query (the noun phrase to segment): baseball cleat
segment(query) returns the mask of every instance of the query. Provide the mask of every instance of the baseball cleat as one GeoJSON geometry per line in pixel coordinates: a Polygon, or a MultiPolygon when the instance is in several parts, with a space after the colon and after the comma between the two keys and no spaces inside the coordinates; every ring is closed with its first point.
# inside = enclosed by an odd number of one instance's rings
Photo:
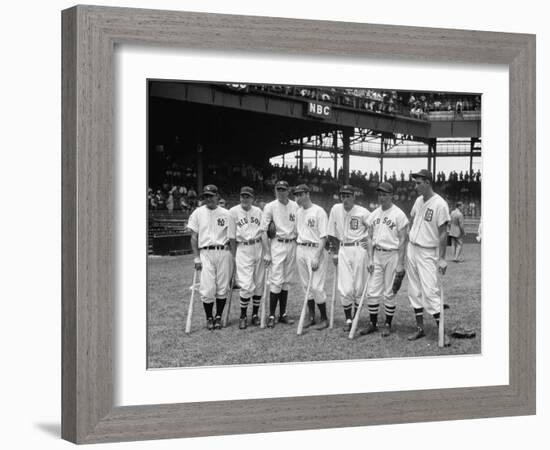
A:
{"type": "Polygon", "coordinates": [[[420,327],[417,327],[416,332],[412,334],[407,338],[409,341],[413,341],[421,338],[425,336],[424,329],[420,327]]]}
{"type": "Polygon", "coordinates": [[[245,317],[241,317],[239,321],[239,329],[246,329],[247,327],[247,318],[245,317]]]}
{"type": "Polygon", "coordinates": [[[274,316],[270,316],[268,319],[267,324],[267,328],[274,328],[275,323],[275,319],[274,316]]]}
{"type": "Polygon", "coordinates": [[[211,317],[207,319],[207,329],[211,331],[212,330],[214,329],[214,325],[213,318],[211,318],[211,317]]]}
{"type": "Polygon", "coordinates": [[[378,331],[378,327],[372,323],[369,323],[367,327],[360,331],[360,335],[367,335],[375,332],[378,331]]]}
{"type": "Polygon", "coordinates": [[[390,336],[391,332],[391,325],[389,324],[385,324],[382,330],[381,335],[382,337],[386,337],[390,336]]]}
{"type": "Polygon", "coordinates": [[[260,324],[260,320],[258,316],[257,315],[253,315],[251,320],[251,324],[254,326],[259,326],[260,324]]]}
{"type": "Polygon", "coordinates": [[[281,323],[285,324],[290,325],[294,324],[294,320],[290,318],[288,318],[286,314],[284,315],[279,317],[278,322],[281,323]]]}
{"type": "Polygon", "coordinates": [[[329,324],[328,320],[324,319],[326,320],[321,320],[321,322],[314,328],[319,331],[329,328],[329,324]]]}
{"type": "Polygon", "coordinates": [[[304,324],[303,328],[305,329],[315,325],[316,323],[315,319],[312,317],[310,317],[310,319],[308,323],[304,324]]]}
{"type": "Polygon", "coordinates": [[[347,320],[343,328],[343,330],[344,332],[349,333],[351,330],[352,326],[352,322],[350,319],[348,322],[347,320]]]}
{"type": "Polygon", "coordinates": [[[220,316],[216,316],[214,323],[214,329],[217,330],[221,329],[222,327],[221,321],[221,317],[220,316]]]}

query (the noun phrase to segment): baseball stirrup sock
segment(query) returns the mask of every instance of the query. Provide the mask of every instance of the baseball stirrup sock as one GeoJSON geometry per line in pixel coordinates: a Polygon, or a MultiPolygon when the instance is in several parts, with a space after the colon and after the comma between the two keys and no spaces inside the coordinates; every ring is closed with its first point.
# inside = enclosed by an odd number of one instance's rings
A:
{"type": "Polygon", "coordinates": [[[322,303],[317,305],[320,312],[322,322],[327,320],[326,303],[322,303]]]}
{"type": "Polygon", "coordinates": [[[286,311],[288,292],[287,290],[282,290],[280,294],[280,299],[279,312],[281,317],[285,315],[286,311]]]}
{"type": "Polygon", "coordinates": [[[309,299],[307,302],[310,318],[312,318],[312,320],[315,316],[315,304],[314,299],[309,299]]]}
{"type": "Polygon", "coordinates": [[[351,304],[343,307],[346,320],[351,320],[352,318],[352,308],[351,304]]]}
{"type": "Polygon", "coordinates": [[[379,304],[370,304],[372,305],[368,305],[369,314],[371,323],[376,326],[377,325],[379,306],[379,304]]]}
{"type": "Polygon", "coordinates": [[[355,317],[355,315],[359,307],[359,303],[355,302],[354,301],[353,308],[353,317],[355,317]]]}
{"type": "Polygon", "coordinates": [[[216,315],[217,317],[221,317],[225,306],[226,300],[225,298],[221,299],[216,298],[216,315]]]}
{"type": "Polygon", "coordinates": [[[279,294],[278,294],[271,292],[270,293],[270,316],[274,316],[278,301],[279,294]]]}
{"type": "Polygon", "coordinates": [[[253,315],[258,315],[258,313],[261,301],[261,296],[253,296],[253,315]]]}
{"type": "Polygon", "coordinates": [[[423,308],[414,308],[416,321],[417,326],[423,328],[423,308]]]}
{"type": "Polygon", "coordinates": [[[247,308],[250,300],[251,299],[247,298],[240,297],[241,316],[241,318],[242,318],[246,317],[247,313],[247,308]]]}
{"type": "Polygon", "coordinates": [[[389,305],[385,304],[384,306],[384,310],[386,319],[386,323],[391,324],[396,308],[396,306],[389,305]]]}
{"type": "Polygon", "coordinates": [[[203,305],[207,319],[212,318],[213,310],[213,303],[203,303],[203,305]]]}

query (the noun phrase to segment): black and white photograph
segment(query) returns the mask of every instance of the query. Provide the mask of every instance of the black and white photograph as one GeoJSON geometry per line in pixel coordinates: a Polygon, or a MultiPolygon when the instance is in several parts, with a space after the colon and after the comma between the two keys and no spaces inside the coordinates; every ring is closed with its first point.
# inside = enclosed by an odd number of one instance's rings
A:
{"type": "Polygon", "coordinates": [[[189,367],[469,355],[481,354],[481,338],[482,142],[481,137],[482,93],[401,90],[389,88],[274,85],[252,83],[149,79],[147,83],[147,366],[151,369],[189,367]]]}

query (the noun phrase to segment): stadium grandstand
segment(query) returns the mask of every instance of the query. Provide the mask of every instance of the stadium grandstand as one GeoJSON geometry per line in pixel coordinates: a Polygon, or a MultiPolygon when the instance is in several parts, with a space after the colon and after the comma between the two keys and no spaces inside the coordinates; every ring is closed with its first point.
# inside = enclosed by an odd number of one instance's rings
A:
{"type": "Polygon", "coordinates": [[[337,192],[339,184],[350,183],[357,187],[358,203],[372,210],[377,206],[376,187],[380,181],[391,181],[395,189],[394,202],[408,213],[417,196],[405,163],[397,172],[384,170],[386,160],[422,158],[434,175],[435,189],[453,206],[458,200],[464,203],[467,232],[475,233],[481,214],[481,170],[474,170],[474,160],[481,157],[481,100],[479,94],[466,94],[267,85],[192,83],[167,81],[149,81],[148,170],[149,252],[156,254],[178,254],[190,250],[187,218],[200,203],[199,194],[206,183],[217,184],[228,208],[239,202],[238,189],[243,185],[253,186],[258,194],[256,202],[259,206],[273,199],[273,186],[278,179],[285,179],[292,185],[305,183],[311,186],[313,201],[328,210],[338,199],[337,192]],[[438,158],[466,158],[469,168],[460,172],[437,170],[438,158]],[[361,170],[350,167],[350,158],[367,158],[375,162],[377,170],[361,170]],[[315,154],[306,163],[307,154],[315,154]]]}

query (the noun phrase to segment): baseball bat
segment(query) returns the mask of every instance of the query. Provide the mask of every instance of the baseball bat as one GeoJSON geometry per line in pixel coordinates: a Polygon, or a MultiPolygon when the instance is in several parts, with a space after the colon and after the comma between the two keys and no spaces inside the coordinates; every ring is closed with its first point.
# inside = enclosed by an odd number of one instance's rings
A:
{"type": "Polygon", "coordinates": [[[185,333],[188,334],[191,332],[191,324],[193,312],[194,301],[194,297],[196,288],[198,270],[195,269],[194,272],[192,285],[190,289],[191,289],[191,295],[188,309],[185,329],[185,333]]]}
{"type": "Polygon", "coordinates": [[[444,328],[444,296],[443,285],[441,279],[439,280],[440,290],[440,315],[439,319],[438,340],[438,347],[442,348],[445,346],[444,339],[445,341],[444,328]]]}
{"type": "Polygon", "coordinates": [[[235,278],[235,267],[234,267],[231,278],[229,288],[229,298],[226,306],[226,310],[223,318],[222,319],[222,327],[226,327],[229,321],[231,306],[233,295],[233,289],[235,278]]]}
{"type": "Polygon", "coordinates": [[[269,290],[268,289],[268,269],[266,266],[264,276],[264,290],[263,295],[261,300],[260,323],[260,328],[264,329],[266,326],[267,304],[267,299],[269,290]]]}
{"type": "Polygon", "coordinates": [[[332,329],[334,325],[334,316],[335,302],[337,286],[338,272],[338,268],[336,265],[333,285],[331,303],[330,315],[329,324],[329,329],[332,329]]]}
{"type": "Polygon", "coordinates": [[[303,328],[306,316],[307,308],[307,304],[310,290],[312,279],[312,273],[311,268],[307,268],[309,269],[309,278],[304,300],[302,309],[298,325],[297,331],[297,335],[301,335],[303,331],[303,328]]]}
{"type": "Polygon", "coordinates": [[[364,300],[367,290],[370,279],[370,271],[367,276],[367,277],[360,301],[354,316],[351,329],[348,337],[349,339],[353,339],[357,329],[359,321],[359,317],[361,312],[364,300]]]}

